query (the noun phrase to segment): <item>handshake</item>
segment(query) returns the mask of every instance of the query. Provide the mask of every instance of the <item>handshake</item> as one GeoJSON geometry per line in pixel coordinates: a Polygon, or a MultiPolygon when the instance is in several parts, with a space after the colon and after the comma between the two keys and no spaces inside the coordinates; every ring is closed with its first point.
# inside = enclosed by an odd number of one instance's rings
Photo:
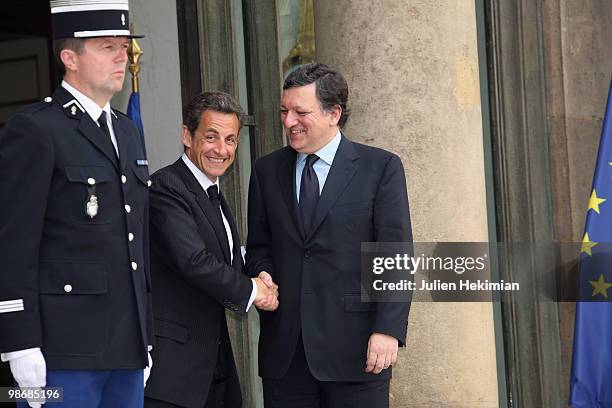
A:
{"type": "Polygon", "coordinates": [[[279,304],[278,297],[278,286],[273,281],[269,273],[263,271],[257,276],[259,277],[253,279],[257,287],[257,293],[254,304],[257,308],[266,311],[272,311],[276,310],[279,304]]]}

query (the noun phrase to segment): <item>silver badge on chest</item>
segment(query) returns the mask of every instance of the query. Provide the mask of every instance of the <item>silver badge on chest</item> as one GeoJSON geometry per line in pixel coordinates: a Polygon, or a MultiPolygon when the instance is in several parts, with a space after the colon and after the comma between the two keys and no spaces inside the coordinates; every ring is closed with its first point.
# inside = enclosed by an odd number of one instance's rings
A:
{"type": "Polygon", "coordinates": [[[90,217],[92,220],[98,213],[98,208],[99,208],[97,195],[91,194],[88,198],[87,202],[85,204],[85,209],[86,215],[90,217]]]}

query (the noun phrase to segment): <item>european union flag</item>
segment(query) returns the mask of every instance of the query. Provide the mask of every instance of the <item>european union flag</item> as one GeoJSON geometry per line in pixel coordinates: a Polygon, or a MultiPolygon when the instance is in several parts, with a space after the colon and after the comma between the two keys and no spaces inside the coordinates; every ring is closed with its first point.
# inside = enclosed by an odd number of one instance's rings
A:
{"type": "Polygon", "coordinates": [[[576,308],[569,405],[576,408],[612,408],[612,297],[612,239],[612,81],[611,81],[601,135],[592,189],[588,205],[585,233],[583,238],[580,257],[581,266],[580,270],[579,297],[576,308]]]}
{"type": "Polygon", "coordinates": [[[131,118],[135,123],[139,131],[143,148],[146,155],[146,150],[144,136],[144,130],[142,121],[141,117],[140,106],[140,96],[139,92],[132,92],[129,99],[127,111],[127,116],[131,118]]]}

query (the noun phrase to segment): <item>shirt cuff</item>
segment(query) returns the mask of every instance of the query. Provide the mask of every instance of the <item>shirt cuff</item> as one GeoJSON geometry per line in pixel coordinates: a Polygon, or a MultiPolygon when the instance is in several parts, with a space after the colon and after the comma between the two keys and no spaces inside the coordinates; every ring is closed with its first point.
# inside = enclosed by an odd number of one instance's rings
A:
{"type": "Polygon", "coordinates": [[[251,279],[253,287],[252,292],[250,297],[246,308],[246,312],[248,312],[251,306],[255,300],[257,296],[258,291],[257,284],[256,284],[254,279],[253,278],[251,279]]]}
{"type": "Polygon", "coordinates": [[[24,356],[30,354],[37,352],[40,352],[40,347],[35,347],[37,348],[32,348],[10,352],[4,353],[0,353],[0,361],[5,362],[19,358],[24,356]]]}

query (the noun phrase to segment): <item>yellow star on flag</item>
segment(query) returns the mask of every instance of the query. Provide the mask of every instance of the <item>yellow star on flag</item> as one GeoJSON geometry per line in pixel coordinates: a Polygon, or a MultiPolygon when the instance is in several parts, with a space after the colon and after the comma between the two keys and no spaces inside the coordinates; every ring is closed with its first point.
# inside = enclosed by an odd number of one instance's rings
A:
{"type": "Polygon", "coordinates": [[[589,281],[589,283],[594,287],[592,295],[593,297],[597,295],[598,294],[600,294],[606,298],[608,298],[607,292],[608,288],[612,287],[612,283],[609,283],[605,282],[604,275],[600,274],[599,280],[595,281],[589,281]]]}
{"type": "Polygon", "coordinates": [[[588,233],[584,233],[584,237],[582,242],[581,253],[585,253],[589,255],[590,256],[592,256],[592,252],[591,249],[598,244],[597,242],[593,242],[589,240],[589,238],[588,233]]]}
{"type": "Polygon", "coordinates": [[[588,205],[588,210],[586,211],[593,209],[596,213],[600,214],[600,212],[599,205],[605,202],[607,200],[602,198],[597,197],[595,188],[594,188],[590,197],[588,205]]]}

